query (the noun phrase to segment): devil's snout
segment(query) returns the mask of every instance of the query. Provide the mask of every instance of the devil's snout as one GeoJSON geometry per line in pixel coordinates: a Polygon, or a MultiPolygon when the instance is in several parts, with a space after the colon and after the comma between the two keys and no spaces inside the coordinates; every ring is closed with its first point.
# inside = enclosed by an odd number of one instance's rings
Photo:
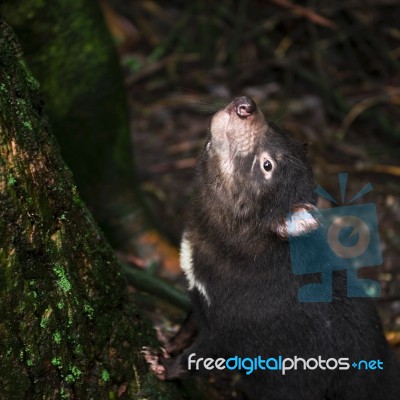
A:
{"type": "Polygon", "coordinates": [[[254,113],[256,109],[256,104],[251,98],[244,96],[236,98],[233,102],[236,114],[241,118],[246,118],[253,114],[254,113]]]}

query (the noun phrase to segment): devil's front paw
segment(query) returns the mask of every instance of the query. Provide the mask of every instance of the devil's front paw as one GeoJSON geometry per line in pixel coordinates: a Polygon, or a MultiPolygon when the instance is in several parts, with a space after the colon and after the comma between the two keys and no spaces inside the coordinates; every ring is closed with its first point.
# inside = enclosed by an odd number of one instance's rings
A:
{"type": "Polygon", "coordinates": [[[161,359],[169,358],[169,354],[164,350],[166,349],[161,349],[162,354],[154,349],[147,347],[143,347],[141,351],[152,372],[158,379],[163,380],[167,378],[166,370],[165,366],[161,363],[161,359]]]}

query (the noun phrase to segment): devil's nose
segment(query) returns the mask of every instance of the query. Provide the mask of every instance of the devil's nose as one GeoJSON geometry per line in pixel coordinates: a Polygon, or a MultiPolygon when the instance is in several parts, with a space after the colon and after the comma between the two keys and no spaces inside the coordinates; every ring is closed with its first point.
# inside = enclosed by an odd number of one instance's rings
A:
{"type": "Polygon", "coordinates": [[[256,109],[256,104],[251,98],[244,96],[237,98],[233,100],[234,104],[236,113],[240,118],[246,118],[253,114],[254,113],[256,109]]]}

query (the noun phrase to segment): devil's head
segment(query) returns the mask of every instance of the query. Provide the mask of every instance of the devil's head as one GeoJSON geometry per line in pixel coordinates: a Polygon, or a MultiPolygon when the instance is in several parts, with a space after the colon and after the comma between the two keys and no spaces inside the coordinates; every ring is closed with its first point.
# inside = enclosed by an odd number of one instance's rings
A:
{"type": "MultiPolygon", "coordinates": [[[[199,164],[198,185],[201,201],[197,202],[199,208],[208,206],[209,210],[198,209],[203,220],[215,219],[206,223],[221,230],[221,223],[229,234],[238,229],[251,235],[262,230],[264,235],[277,235],[283,239],[287,236],[285,220],[289,213],[309,212],[314,209],[315,201],[314,183],[311,168],[308,161],[306,145],[293,140],[273,124],[266,121],[262,113],[253,100],[247,97],[240,97],[235,99],[227,106],[215,114],[211,123],[209,138],[199,164]]],[[[315,227],[315,220],[310,219],[299,223],[299,235],[315,227]]]]}

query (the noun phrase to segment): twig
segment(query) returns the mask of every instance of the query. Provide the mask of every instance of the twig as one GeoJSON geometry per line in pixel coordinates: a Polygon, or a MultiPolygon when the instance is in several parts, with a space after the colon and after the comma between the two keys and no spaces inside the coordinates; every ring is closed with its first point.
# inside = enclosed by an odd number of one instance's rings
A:
{"type": "Polygon", "coordinates": [[[379,164],[370,164],[361,162],[354,165],[328,165],[327,168],[328,172],[336,173],[344,171],[354,173],[361,173],[365,172],[387,174],[396,176],[400,176],[400,166],[387,165],[379,164]]]}
{"type": "Polygon", "coordinates": [[[271,0],[269,1],[283,8],[292,10],[294,14],[304,17],[308,19],[315,24],[323,26],[334,30],[338,30],[337,24],[330,20],[318,14],[312,9],[297,5],[288,0],[271,0]]]}
{"type": "Polygon", "coordinates": [[[155,73],[171,64],[177,64],[178,62],[187,63],[197,62],[200,58],[200,56],[196,54],[192,54],[176,55],[172,54],[162,59],[155,61],[150,62],[144,66],[137,72],[129,76],[124,82],[129,86],[155,73]]]}
{"type": "MultiPolygon", "coordinates": [[[[399,98],[397,97],[395,92],[391,95],[385,94],[372,97],[363,100],[354,106],[348,113],[344,119],[341,127],[337,133],[337,136],[341,139],[343,139],[347,132],[350,126],[355,120],[358,116],[368,109],[379,104],[388,102],[394,104],[400,104],[399,98]]],[[[400,92],[396,94],[399,96],[400,92]]]]}
{"type": "Polygon", "coordinates": [[[140,290],[148,293],[166,301],[185,311],[190,310],[190,301],[186,295],[163,280],[145,271],[126,264],[122,263],[122,271],[128,282],[136,288],[140,290]]]}

